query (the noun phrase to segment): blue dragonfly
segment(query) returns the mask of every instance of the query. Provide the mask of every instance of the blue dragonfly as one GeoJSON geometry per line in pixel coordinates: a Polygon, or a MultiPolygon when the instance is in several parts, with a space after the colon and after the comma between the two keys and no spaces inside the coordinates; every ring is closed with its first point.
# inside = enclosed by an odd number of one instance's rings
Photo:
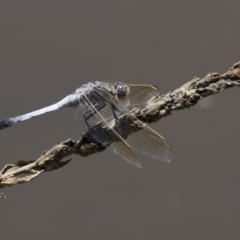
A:
{"type": "Polygon", "coordinates": [[[113,127],[115,122],[122,116],[129,113],[129,111],[133,106],[145,104],[149,99],[158,93],[158,88],[152,85],[126,84],[122,82],[108,83],[98,81],[94,81],[83,85],[74,92],[55,104],[25,114],[0,121],[0,130],[7,128],[21,122],[49,112],[66,108],[75,108],[75,116],[82,126],[89,129],[92,137],[103,146],[107,147],[123,157],[126,160],[137,167],[142,168],[141,165],[132,149],[134,149],[149,157],[166,162],[170,162],[172,159],[172,151],[170,146],[164,138],[159,134],[144,123],[139,120],[135,117],[131,115],[132,123],[126,122],[124,125],[124,129],[116,131],[113,127]],[[132,127],[133,122],[142,129],[128,136],[125,134],[127,129],[132,127]]]}

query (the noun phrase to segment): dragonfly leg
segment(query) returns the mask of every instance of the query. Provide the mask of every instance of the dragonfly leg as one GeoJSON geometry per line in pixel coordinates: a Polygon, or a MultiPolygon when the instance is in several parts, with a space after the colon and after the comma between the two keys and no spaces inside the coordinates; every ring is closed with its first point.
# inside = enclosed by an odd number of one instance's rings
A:
{"type": "Polygon", "coordinates": [[[116,112],[118,112],[117,108],[112,104],[111,103],[112,112],[115,119],[118,120],[118,116],[117,116],[116,112]]]}
{"type": "Polygon", "coordinates": [[[88,123],[88,118],[90,117],[87,117],[87,112],[83,113],[83,116],[85,123],[90,130],[90,127],[88,123]]]}

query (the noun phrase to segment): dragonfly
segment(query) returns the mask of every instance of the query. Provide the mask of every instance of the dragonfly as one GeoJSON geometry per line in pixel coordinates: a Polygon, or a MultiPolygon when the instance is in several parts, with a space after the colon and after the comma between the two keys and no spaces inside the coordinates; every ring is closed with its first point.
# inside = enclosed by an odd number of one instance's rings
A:
{"type": "Polygon", "coordinates": [[[130,109],[136,106],[142,106],[151,98],[159,92],[158,88],[152,85],[128,84],[122,82],[106,83],[107,82],[94,81],[83,85],[72,93],[64,98],[60,101],[54,104],[35,111],[0,121],[0,130],[10,127],[16,124],[32,118],[49,112],[66,108],[75,108],[75,116],[79,123],[89,130],[92,137],[103,146],[112,150],[121,156],[130,163],[139,168],[143,168],[137,157],[133,149],[134,149],[151,158],[166,162],[170,162],[172,159],[172,151],[170,146],[163,137],[147,125],[132,115],[130,115],[130,109]],[[118,122],[121,117],[129,114],[132,121],[124,121],[123,128],[119,130],[114,129],[114,123],[118,122]],[[132,128],[133,124],[135,124],[139,130],[129,135],[125,133],[132,128]]]}

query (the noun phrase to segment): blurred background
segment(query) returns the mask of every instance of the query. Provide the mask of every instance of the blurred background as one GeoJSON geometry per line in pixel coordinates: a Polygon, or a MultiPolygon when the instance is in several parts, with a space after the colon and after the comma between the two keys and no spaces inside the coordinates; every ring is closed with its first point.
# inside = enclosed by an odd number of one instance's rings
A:
{"type": "MultiPolygon", "coordinates": [[[[108,151],[85,158],[74,156],[71,163],[63,169],[46,174],[27,184],[1,189],[9,199],[0,201],[1,220],[0,221],[1,239],[84,239],[88,240],[143,239],[185,239],[240,239],[240,199],[239,124],[240,120],[239,105],[239,89],[233,88],[203,100],[197,105],[189,110],[178,111],[151,126],[168,140],[173,149],[174,159],[170,164],[150,159],[139,154],[139,158],[144,168],[141,170],[129,164],[120,157],[108,151]]],[[[203,77],[212,70],[223,74],[236,62],[240,60],[240,32],[239,1],[214,0],[188,1],[106,0],[32,1],[0,0],[0,120],[53,104],[83,84],[93,80],[108,81],[122,81],[128,83],[144,83],[158,85],[162,94],[172,91],[196,76],[203,77]]],[[[37,159],[44,150],[48,150],[55,144],[69,138],[78,139],[81,133],[78,124],[74,118],[72,108],[40,116],[0,132],[1,154],[1,168],[6,164],[22,159],[26,160],[37,159]]]]}

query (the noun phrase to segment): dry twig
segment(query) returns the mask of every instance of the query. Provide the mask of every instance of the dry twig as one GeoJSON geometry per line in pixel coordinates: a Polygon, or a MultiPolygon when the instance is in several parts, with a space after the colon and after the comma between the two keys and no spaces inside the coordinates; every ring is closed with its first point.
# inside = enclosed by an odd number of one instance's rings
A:
{"type": "MultiPolygon", "coordinates": [[[[179,110],[193,106],[200,100],[205,97],[215,94],[227,88],[238,86],[240,85],[240,62],[238,62],[225,73],[221,75],[215,72],[208,73],[204,78],[195,78],[174,91],[162,96],[157,95],[150,100],[148,102],[144,108],[140,108],[136,107],[127,114],[123,116],[115,123],[114,128],[124,134],[125,137],[141,129],[141,126],[135,126],[133,116],[145,123],[150,123],[155,122],[166,116],[170,115],[172,111],[179,110]],[[126,121],[131,124],[132,128],[125,128],[124,124],[126,121]]],[[[43,153],[36,161],[19,161],[13,164],[7,164],[0,172],[0,188],[28,182],[41,175],[42,173],[54,170],[63,167],[71,161],[69,160],[63,161],[61,160],[73,154],[77,154],[83,157],[105,150],[105,147],[94,140],[91,136],[91,130],[84,134],[80,140],[76,141],[70,139],[58,144],[48,151],[43,153]],[[19,175],[23,174],[26,176],[20,177],[19,175]]],[[[0,193],[0,197],[5,197],[4,193],[0,193]]]]}

